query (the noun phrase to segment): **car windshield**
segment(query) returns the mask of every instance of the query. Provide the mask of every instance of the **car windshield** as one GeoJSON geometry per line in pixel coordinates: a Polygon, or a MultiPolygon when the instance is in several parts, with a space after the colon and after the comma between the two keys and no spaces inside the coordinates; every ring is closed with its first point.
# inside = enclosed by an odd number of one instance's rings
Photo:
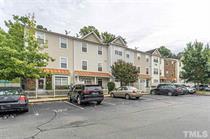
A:
{"type": "Polygon", "coordinates": [[[7,90],[0,90],[0,96],[4,96],[13,95],[19,95],[20,93],[20,91],[13,89],[9,89],[7,90]]]}

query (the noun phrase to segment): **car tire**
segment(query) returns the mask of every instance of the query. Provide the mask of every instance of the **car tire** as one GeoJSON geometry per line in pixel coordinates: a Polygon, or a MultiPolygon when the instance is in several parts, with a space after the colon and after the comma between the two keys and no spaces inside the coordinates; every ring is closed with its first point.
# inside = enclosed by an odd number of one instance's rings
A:
{"type": "Polygon", "coordinates": [[[26,108],[22,111],[25,112],[29,112],[29,110],[30,109],[26,108]]]}
{"type": "Polygon", "coordinates": [[[102,101],[97,101],[97,105],[100,105],[102,101]]]}
{"type": "Polygon", "coordinates": [[[173,93],[172,92],[168,92],[167,96],[168,95],[169,96],[173,96],[173,93]]]}
{"type": "Polygon", "coordinates": [[[155,95],[156,95],[156,94],[155,90],[152,90],[150,94],[155,95]]]}
{"type": "Polygon", "coordinates": [[[77,96],[77,104],[80,105],[81,105],[81,97],[79,96],[77,96]]]}
{"type": "Polygon", "coordinates": [[[110,95],[113,99],[115,97],[113,93],[110,94],[110,95]]]}
{"type": "Polygon", "coordinates": [[[127,93],[125,96],[125,99],[129,100],[130,98],[130,97],[127,93]]]}
{"type": "Polygon", "coordinates": [[[139,99],[141,97],[136,97],[136,99],[139,99]]]}

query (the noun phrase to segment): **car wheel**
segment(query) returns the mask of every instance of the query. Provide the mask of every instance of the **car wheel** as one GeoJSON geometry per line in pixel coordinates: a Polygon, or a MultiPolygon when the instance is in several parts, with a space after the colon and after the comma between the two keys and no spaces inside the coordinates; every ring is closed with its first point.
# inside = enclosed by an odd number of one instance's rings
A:
{"type": "Polygon", "coordinates": [[[172,92],[168,92],[168,96],[172,96],[174,94],[172,92]]]}
{"type": "Polygon", "coordinates": [[[110,94],[110,95],[113,99],[115,97],[113,93],[110,94]]]}
{"type": "Polygon", "coordinates": [[[81,105],[81,97],[79,95],[77,98],[77,104],[80,105],[81,105]]]}
{"type": "Polygon", "coordinates": [[[101,104],[102,101],[97,101],[97,105],[101,104]]]}
{"type": "Polygon", "coordinates": [[[29,112],[29,109],[27,108],[22,111],[24,112],[29,112]]]}
{"type": "Polygon", "coordinates": [[[152,95],[156,95],[155,91],[153,89],[151,92],[152,95]]]}
{"type": "Polygon", "coordinates": [[[125,100],[126,98],[127,100],[131,98],[130,97],[127,93],[125,96],[125,100]]]}
{"type": "Polygon", "coordinates": [[[136,99],[139,99],[139,97],[136,97],[136,99]]]}

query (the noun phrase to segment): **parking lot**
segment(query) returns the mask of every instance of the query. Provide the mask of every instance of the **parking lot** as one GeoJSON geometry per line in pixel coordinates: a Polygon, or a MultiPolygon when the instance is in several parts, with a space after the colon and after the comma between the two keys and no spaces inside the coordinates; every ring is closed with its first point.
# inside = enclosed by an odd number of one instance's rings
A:
{"type": "Polygon", "coordinates": [[[30,104],[30,111],[27,113],[8,113],[0,116],[0,139],[27,139],[33,138],[42,139],[46,138],[55,139],[53,138],[88,139],[96,138],[105,139],[107,138],[112,139],[135,139],[139,138],[148,139],[178,139],[187,138],[184,133],[186,131],[195,131],[200,134],[206,130],[208,134],[208,139],[210,136],[210,97],[206,96],[186,95],[175,97],[155,95],[146,95],[138,100],[127,100],[119,98],[114,98],[106,97],[101,105],[96,105],[95,103],[79,106],[65,101],[34,104],[30,104]]]}

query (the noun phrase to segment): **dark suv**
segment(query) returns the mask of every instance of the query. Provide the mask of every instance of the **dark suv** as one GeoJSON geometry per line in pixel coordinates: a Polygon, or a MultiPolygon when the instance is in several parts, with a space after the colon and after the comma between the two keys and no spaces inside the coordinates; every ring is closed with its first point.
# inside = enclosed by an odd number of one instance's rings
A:
{"type": "Polygon", "coordinates": [[[102,87],[98,85],[87,85],[81,84],[77,84],[75,85],[70,88],[70,92],[68,93],[69,101],[72,102],[77,102],[78,105],[79,103],[79,105],[84,102],[87,102],[96,101],[98,105],[99,104],[103,101],[104,97],[102,87]]]}
{"type": "Polygon", "coordinates": [[[157,88],[151,90],[150,93],[154,95],[158,94],[161,95],[178,96],[177,95],[185,94],[184,93],[184,92],[182,88],[180,87],[178,87],[172,84],[159,84],[157,87],[157,88]]]}

